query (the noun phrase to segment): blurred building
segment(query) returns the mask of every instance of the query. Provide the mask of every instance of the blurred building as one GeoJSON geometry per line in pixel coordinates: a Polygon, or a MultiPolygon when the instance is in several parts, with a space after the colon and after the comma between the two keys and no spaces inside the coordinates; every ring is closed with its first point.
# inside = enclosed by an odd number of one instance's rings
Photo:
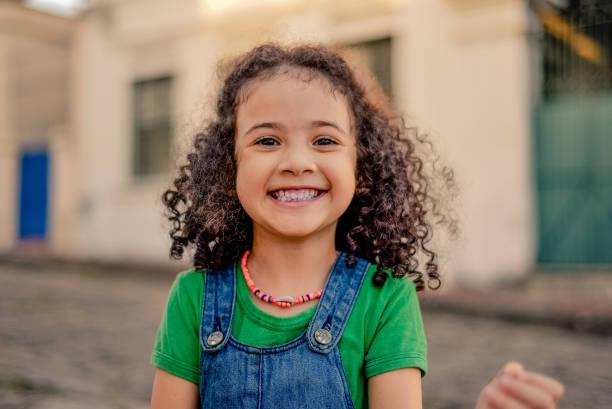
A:
{"type": "Polygon", "coordinates": [[[16,251],[65,255],[72,255],[74,212],[76,200],[74,187],[78,179],[72,167],[76,159],[76,150],[70,127],[70,103],[72,60],[72,43],[76,25],[74,21],[25,8],[17,2],[0,2],[0,184],[2,191],[0,198],[0,251],[16,251]]]}
{"type": "MultiPolygon", "coordinates": [[[[290,41],[312,40],[354,47],[391,96],[397,108],[429,135],[437,149],[454,169],[460,189],[458,215],[462,234],[458,243],[440,247],[442,268],[453,279],[476,285],[520,276],[541,265],[612,264],[612,230],[610,168],[610,89],[603,79],[610,75],[610,18],[604,2],[499,0],[339,0],[334,2],[291,0],[99,0],[77,20],[73,46],[70,110],[69,152],[76,146],[76,155],[50,159],[52,164],[64,159],[74,181],[70,219],[50,213],[46,235],[52,253],[76,258],[167,263],[169,242],[160,196],[172,181],[169,172],[189,145],[189,138],[199,126],[218,83],[217,62],[267,40],[290,41]],[[578,89],[586,70],[599,77],[588,89],[578,89]],[[577,171],[587,181],[585,186],[572,179],[577,171]]],[[[2,229],[1,250],[9,250],[21,241],[15,229],[2,229]]],[[[3,203],[3,225],[16,225],[18,212],[3,203]]],[[[17,158],[21,147],[14,141],[12,151],[2,150],[5,157],[17,158]]],[[[6,90],[0,95],[0,115],[6,115],[6,90]]],[[[49,198],[61,194],[52,183],[49,198]]],[[[14,176],[3,176],[12,187],[16,183],[14,176]]],[[[2,75],[5,90],[8,76],[2,75]]]]}

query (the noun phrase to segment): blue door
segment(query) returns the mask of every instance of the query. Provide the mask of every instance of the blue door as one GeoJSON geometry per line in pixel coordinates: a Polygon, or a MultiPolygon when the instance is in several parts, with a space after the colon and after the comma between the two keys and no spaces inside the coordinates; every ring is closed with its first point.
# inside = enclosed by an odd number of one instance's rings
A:
{"type": "Polygon", "coordinates": [[[20,185],[19,220],[19,235],[20,239],[44,239],[47,232],[48,172],[49,160],[47,150],[41,150],[39,151],[27,151],[23,153],[21,158],[20,185]]]}

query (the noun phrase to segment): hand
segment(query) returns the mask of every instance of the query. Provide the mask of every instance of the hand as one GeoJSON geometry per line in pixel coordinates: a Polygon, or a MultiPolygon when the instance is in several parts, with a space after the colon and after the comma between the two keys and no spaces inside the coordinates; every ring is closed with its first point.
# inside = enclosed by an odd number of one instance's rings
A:
{"type": "Polygon", "coordinates": [[[518,362],[509,362],[501,369],[497,375],[481,392],[478,398],[476,409],[554,409],[563,395],[563,385],[554,379],[537,373],[526,371],[518,362]]]}

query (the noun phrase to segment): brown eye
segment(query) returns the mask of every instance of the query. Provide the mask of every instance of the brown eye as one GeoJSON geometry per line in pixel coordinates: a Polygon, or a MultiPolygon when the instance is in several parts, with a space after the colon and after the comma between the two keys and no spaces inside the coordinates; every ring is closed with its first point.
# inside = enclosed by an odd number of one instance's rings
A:
{"type": "Polygon", "coordinates": [[[255,142],[256,145],[271,146],[273,146],[278,145],[278,141],[275,138],[271,137],[263,137],[261,138],[255,142]]]}
{"type": "Polygon", "coordinates": [[[324,145],[322,146],[329,145],[336,145],[337,143],[336,141],[328,137],[321,137],[315,141],[315,144],[320,145],[324,145]]]}

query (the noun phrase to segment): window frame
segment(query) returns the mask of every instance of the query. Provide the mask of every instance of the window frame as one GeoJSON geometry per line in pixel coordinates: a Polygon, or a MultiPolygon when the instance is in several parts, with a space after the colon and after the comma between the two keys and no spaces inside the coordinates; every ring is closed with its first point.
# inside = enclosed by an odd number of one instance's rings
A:
{"type": "Polygon", "coordinates": [[[131,87],[132,101],[132,134],[131,177],[138,179],[161,174],[168,171],[170,166],[170,152],[173,136],[173,97],[174,77],[170,74],[134,80],[131,87]],[[161,149],[165,148],[168,152],[161,165],[155,165],[150,158],[146,158],[145,143],[153,144],[152,139],[159,130],[165,133],[161,149]],[[167,99],[163,101],[165,108],[160,116],[158,111],[153,114],[154,118],[146,118],[147,114],[142,114],[145,104],[153,104],[153,112],[159,109],[160,101],[146,101],[144,95],[149,92],[153,95],[160,91],[165,93],[167,99]],[[142,91],[147,87],[154,87],[161,84],[160,90],[142,91]],[[149,132],[148,136],[143,134],[149,132]]]}

